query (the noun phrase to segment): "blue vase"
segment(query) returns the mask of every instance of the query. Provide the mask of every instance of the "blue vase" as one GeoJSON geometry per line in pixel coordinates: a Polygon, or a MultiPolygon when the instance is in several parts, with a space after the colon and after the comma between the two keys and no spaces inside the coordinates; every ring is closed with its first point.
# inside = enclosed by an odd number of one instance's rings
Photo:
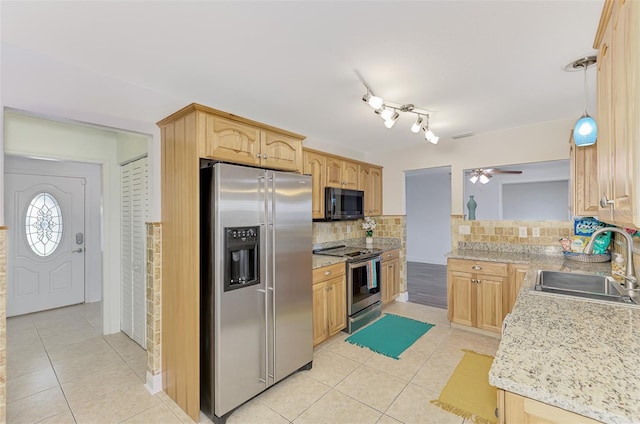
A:
{"type": "Polygon", "coordinates": [[[470,197],[466,205],[468,209],[469,212],[468,217],[469,220],[475,220],[476,218],[475,213],[477,205],[473,195],[468,196],[470,197]]]}

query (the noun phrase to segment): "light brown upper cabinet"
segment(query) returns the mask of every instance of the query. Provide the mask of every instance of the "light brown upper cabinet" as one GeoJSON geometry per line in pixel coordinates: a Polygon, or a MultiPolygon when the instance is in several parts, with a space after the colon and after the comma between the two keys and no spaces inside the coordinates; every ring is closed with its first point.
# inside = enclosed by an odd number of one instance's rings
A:
{"type": "Polygon", "coordinates": [[[348,160],[342,158],[331,156],[327,156],[326,163],[326,186],[340,188],[349,189],[358,190],[359,165],[357,162],[348,160]]]}
{"type": "Polygon", "coordinates": [[[312,219],[320,219],[324,218],[325,208],[324,208],[326,169],[326,156],[320,153],[304,149],[303,157],[304,167],[303,173],[312,176],[312,219]]]}
{"type": "Polygon", "coordinates": [[[364,213],[368,216],[375,216],[382,215],[382,167],[364,162],[360,162],[314,150],[305,148],[303,152],[303,173],[312,176],[312,185],[313,189],[312,202],[313,219],[324,219],[324,199],[326,187],[345,188],[364,191],[364,213]]]}
{"type": "Polygon", "coordinates": [[[382,168],[377,166],[360,164],[360,170],[358,182],[358,189],[364,191],[364,202],[365,206],[364,211],[366,216],[373,216],[382,215],[382,168]]]}
{"type": "Polygon", "coordinates": [[[598,129],[597,152],[598,182],[600,202],[598,216],[600,220],[626,227],[640,227],[640,199],[638,175],[637,169],[640,164],[638,154],[637,144],[640,139],[640,2],[624,0],[606,0],[595,39],[594,48],[598,49],[597,79],[598,83],[598,129]]]}
{"type": "Polygon", "coordinates": [[[302,142],[303,136],[281,130],[208,108],[195,106],[197,126],[194,131],[199,143],[199,151],[201,157],[266,168],[287,171],[302,172],[302,142]]]}
{"type": "Polygon", "coordinates": [[[597,157],[597,145],[577,147],[573,140],[573,135],[572,131],[569,140],[570,145],[571,191],[571,212],[573,216],[586,216],[597,217],[599,212],[599,203],[597,157]]]}

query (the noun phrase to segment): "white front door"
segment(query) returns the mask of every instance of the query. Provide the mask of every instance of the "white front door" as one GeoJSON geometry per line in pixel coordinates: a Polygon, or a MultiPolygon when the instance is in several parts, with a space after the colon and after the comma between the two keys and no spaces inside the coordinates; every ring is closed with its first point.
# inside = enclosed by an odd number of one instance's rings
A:
{"type": "Polygon", "coordinates": [[[84,302],[84,258],[84,229],[85,191],[84,178],[53,176],[44,176],[6,172],[5,177],[5,214],[8,225],[7,316],[20,315],[84,302]]]}

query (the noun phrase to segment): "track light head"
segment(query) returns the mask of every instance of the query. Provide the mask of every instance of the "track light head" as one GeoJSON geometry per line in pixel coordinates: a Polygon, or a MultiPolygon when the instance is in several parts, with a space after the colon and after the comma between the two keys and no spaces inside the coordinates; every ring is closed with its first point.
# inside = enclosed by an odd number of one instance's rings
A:
{"type": "Polygon", "coordinates": [[[418,117],[415,123],[412,125],[411,130],[414,133],[418,133],[420,130],[422,125],[423,119],[419,114],[418,117]]]}
{"type": "Polygon", "coordinates": [[[399,113],[398,112],[394,112],[392,116],[388,119],[385,120],[385,124],[386,128],[390,129],[391,128],[395,125],[396,122],[399,117],[399,113]]]}
{"type": "Polygon", "coordinates": [[[385,121],[391,119],[395,112],[396,114],[398,113],[394,111],[396,110],[390,109],[385,108],[381,110],[380,114],[381,118],[385,120],[385,121]]]}

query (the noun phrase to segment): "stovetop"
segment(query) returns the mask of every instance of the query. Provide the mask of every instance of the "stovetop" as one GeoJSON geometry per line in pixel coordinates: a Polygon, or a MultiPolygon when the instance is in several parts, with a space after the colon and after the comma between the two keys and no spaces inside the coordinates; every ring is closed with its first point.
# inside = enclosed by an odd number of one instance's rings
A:
{"type": "Polygon", "coordinates": [[[341,245],[335,247],[320,249],[313,250],[314,254],[339,257],[345,257],[351,259],[356,259],[376,256],[383,252],[383,250],[378,248],[361,248],[350,246],[341,245]]]}

